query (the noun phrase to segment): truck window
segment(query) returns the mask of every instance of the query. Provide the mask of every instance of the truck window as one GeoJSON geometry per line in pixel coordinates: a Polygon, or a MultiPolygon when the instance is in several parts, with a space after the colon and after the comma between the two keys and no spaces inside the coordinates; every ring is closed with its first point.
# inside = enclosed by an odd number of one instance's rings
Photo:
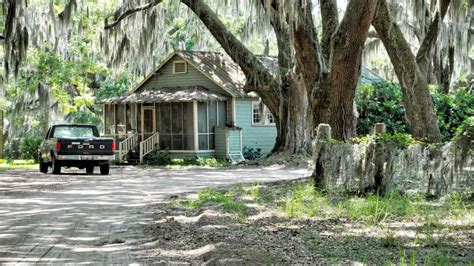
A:
{"type": "Polygon", "coordinates": [[[53,137],[56,138],[85,138],[96,137],[97,135],[97,130],[92,127],[78,126],[58,126],[54,128],[54,133],[53,137]]]}

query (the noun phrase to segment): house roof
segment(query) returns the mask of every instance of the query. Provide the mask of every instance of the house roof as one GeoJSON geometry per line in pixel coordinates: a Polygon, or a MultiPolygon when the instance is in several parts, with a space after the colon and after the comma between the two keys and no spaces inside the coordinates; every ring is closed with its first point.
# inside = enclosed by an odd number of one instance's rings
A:
{"type": "Polygon", "coordinates": [[[121,103],[147,103],[170,102],[183,102],[196,101],[200,102],[211,101],[223,101],[228,99],[227,96],[209,91],[208,89],[201,86],[190,86],[188,87],[166,87],[159,89],[148,89],[125,96],[121,97],[116,97],[102,100],[98,103],[106,104],[121,103]]]}
{"type": "MultiPolygon", "coordinates": [[[[225,53],[197,51],[189,51],[177,50],[171,54],[153,71],[132,89],[131,94],[135,92],[160,69],[170,61],[175,55],[179,56],[223,89],[234,97],[244,97],[249,95],[244,92],[243,88],[245,84],[246,80],[245,74],[241,70],[239,66],[225,53]]],[[[256,56],[270,71],[274,76],[278,76],[278,61],[276,57],[266,56],[256,56]]],[[[382,80],[382,78],[363,66],[362,67],[361,75],[359,83],[371,83],[378,80],[382,80]]]]}

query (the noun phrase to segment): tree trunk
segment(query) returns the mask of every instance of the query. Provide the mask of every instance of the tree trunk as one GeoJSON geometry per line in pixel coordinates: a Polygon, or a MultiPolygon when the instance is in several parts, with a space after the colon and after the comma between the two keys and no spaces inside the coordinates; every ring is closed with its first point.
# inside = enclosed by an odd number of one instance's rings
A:
{"type": "MultiPolygon", "coordinates": [[[[385,0],[378,0],[377,10],[374,19],[372,23],[381,39],[388,53],[400,83],[403,94],[403,100],[407,121],[412,135],[417,139],[424,140],[430,142],[441,142],[441,137],[436,116],[434,110],[432,99],[428,90],[428,84],[426,78],[426,74],[421,71],[411,50],[400,29],[394,21],[389,12],[387,4],[385,0]]],[[[425,58],[423,55],[418,58],[425,58]]]]}
{"type": "Polygon", "coordinates": [[[356,131],[357,113],[354,101],[356,88],[361,72],[362,54],[368,34],[368,30],[371,24],[376,8],[377,0],[361,0],[350,2],[347,8],[351,12],[347,12],[333,37],[333,47],[330,59],[330,75],[328,76],[331,87],[329,98],[329,106],[326,111],[326,123],[330,124],[333,132],[333,137],[340,140],[347,140],[356,135],[356,131]]]}

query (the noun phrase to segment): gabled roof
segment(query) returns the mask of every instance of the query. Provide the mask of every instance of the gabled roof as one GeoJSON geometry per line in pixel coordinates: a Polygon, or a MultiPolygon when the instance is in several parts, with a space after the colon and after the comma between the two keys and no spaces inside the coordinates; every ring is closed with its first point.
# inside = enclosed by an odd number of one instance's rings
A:
{"type": "Polygon", "coordinates": [[[217,101],[224,101],[230,99],[227,96],[209,91],[208,89],[201,86],[195,86],[181,87],[165,87],[158,89],[145,89],[127,96],[109,98],[98,101],[98,103],[107,104],[130,103],[150,103],[173,102],[183,102],[196,101],[200,102],[217,101]]]}
{"type": "Polygon", "coordinates": [[[169,55],[155,70],[148,75],[132,89],[131,93],[134,93],[160,69],[168,63],[173,57],[177,55],[184,59],[187,63],[195,68],[205,76],[211,80],[228,93],[235,97],[244,97],[245,95],[243,88],[246,79],[245,76],[238,65],[234,63],[230,57],[224,54],[211,52],[183,51],[179,50],[169,55]]]}
{"type": "MultiPolygon", "coordinates": [[[[160,69],[170,61],[175,55],[179,56],[205,76],[211,80],[224,90],[234,97],[244,97],[248,95],[243,90],[246,80],[245,76],[238,65],[225,53],[196,51],[188,51],[178,50],[169,55],[158,67],[133,88],[132,93],[136,91],[160,69]]],[[[276,57],[266,56],[256,56],[270,71],[274,76],[278,76],[278,61],[276,57]]],[[[359,83],[371,83],[378,80],[382,80],[382,78],[363,66],[359,83]]]]}

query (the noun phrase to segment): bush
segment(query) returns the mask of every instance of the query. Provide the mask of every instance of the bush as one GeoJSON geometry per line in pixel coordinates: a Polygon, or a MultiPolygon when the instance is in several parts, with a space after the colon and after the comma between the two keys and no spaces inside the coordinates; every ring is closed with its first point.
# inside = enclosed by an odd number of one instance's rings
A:
{"type": "MultiPolygon", "coordinates": [[[[381,81],[370,84],[366,84],[358,88],[356,94],[356,103],[359,114],[357,125],[357,132],[361,135],[370,134],[372,128],[375,123],[385,123],[387,127],[387,131],[391,133],[410,133],[405,119],[405,111],[403,105],[403,97],[399,84],[391,83],[385,81],[381,81]]],[[[446,95],[438,90],[435,86],[431,86],[430,90],[438,120],[439,125],[443,141],[450,141],[456,134],[458,129],[465,121],[474,116],[474,95],[464,90],[460,90],[453,94],[446,95]]]]}
{"type": "Polygon", "coordinates": [[[13,160],[14,159],[19,159],[20,157],[20,140],[16,139],[11,139],[5,147],[5,154],[6,158],[13,160]]]}
{"type": "Polygon", "coordinates": [[[21,159],[33,159],[36,163],[38,159],[38,149],[42,141],[42,138],[37,136],[30,135],[26,135],[25,137],[21,139],[19,147],[19,150],[21,159]]]}
{"type": "Polygon", "coordinates": [[[459,90],[455,95],[448,95],[441,93],[436,90],[432,89],[432,95],[437,115],[439,125],[443,141],[447,141],[453,138],[456,134],[457,129],[463,124],[463,122],[474,116],[474,95],[464,90],[459,90]]]}
{"type": "Polygon", "coordinates": [[[162,166],[171,164],[172,161],[169,152],[166,150],[155,150],[145,156],[144,161],[144,165],[149,165],[162,166]]]}
{"type": "Polygon", "coordinates": [[[405,111],[403,105],[401,88],[400,88],[399,84],[391,83],[385,81],[381,81],[370,84],[366,84],[359,87],[356,92],[356,103],[359,116],[357,123],[357,133],[361,135],[370,134],[373,126],[376,123],[385,123],[388,132],[401,133],[408,133],[408,129],[405,120],[405,111]]]}

